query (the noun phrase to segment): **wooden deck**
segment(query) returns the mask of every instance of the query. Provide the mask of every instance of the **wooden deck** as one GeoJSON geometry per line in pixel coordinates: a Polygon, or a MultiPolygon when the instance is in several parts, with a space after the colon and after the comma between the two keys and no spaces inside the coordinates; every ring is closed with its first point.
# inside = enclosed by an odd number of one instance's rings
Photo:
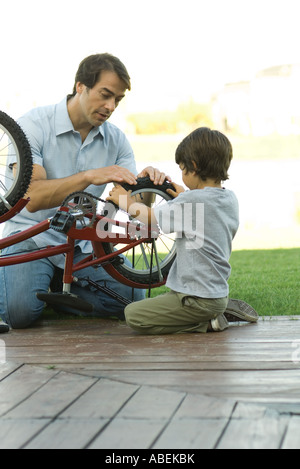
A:
{"type": "Polygon", "coordinates": [[[259,320],[258,324],[237,325],[222,333],[200,334],[184,334],[169,336],[138,336],[124,324],[116,321],[76,319],[44,321],[31,329],[0,335],[0,448],[54,448],[148,449],[189,450],[215,448],[264,448],[300,448],[300,317],[272,317],[259,320]]]}

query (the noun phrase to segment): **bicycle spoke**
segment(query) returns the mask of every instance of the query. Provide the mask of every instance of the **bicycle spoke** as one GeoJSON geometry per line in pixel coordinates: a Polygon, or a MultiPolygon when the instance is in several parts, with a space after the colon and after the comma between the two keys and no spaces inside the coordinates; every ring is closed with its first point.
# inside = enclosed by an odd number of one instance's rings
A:
{"type": "MultiPolygon", "coordinates": [[[[175,258],[176,253],[174,245],[174,240],[171,235],[165,236],[163,232],[159,232],[150,242],[141,240],[141,243],[131,249],[127,252],[124,263],[115,264],[114,267],[126,280],[132,282],[134,287],[137,288],[135,284],[139,284],[139,288],[147,288],[151,285],[163,284],[166,276],[175,258]]],[[[161,205],[171,198],[167,191],[168,186],[155,186],[149,180],[138,183],[137,187],[128,187],[132,192],[133,197],[148,203],[153,208],[161,205]]],[[[122,247],[122,244],[118,245],[107,243],[104,251],[108,254],[114,250],[122,247]]],[[[135,219],[133,220],[127,216],[127,223],[135,223],[135,219]]],[[[114,214],[114,218],[118,220],[118,215],[114,214]]],[[[113,231],[113,224],[109,227],[113,231]]]]}
{"type": "Polygon", "coordinates": [[[146,268],[148,269],[150,268],[147,257],[145,252],[144,245],[145,244],[141,244],[140,246],[141,252],[142,250],[142,254],[145,264],[146,268]]]}
{"type": "Polygon", "coordinates": [[[158,257],[158,254],[156,244],[156,242],[153,238],[153,247],[156,260],[156,262],[158,273],[158,277],[160,282],[164,281],[163,280],[163,278],[162,274],[158,257]]]}

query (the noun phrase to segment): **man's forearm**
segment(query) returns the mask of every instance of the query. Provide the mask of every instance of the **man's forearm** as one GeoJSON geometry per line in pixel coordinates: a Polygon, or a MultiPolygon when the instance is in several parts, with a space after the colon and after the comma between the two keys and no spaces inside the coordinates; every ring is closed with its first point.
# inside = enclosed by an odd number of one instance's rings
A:
{"type": "Polygon", "coordinates": [[[86,177],[86,172],[82,172],[65,178],[55,179],[50,180],[46,179],[37,180],[33,180],[30,185],[29,190],[25,196],[31,198],[26,208],[30,212],[35,212],[39,210],[54,208],[60,206],[65,198],[71,193],[75,191],[80,191],[84,190],[88,187],[89,183],[88,179],[86,177]]]}
{"type": "Polygon", "coordinates": [[[69,194],[75,191],[80,191],[84,190],[90,185],[103,185],[112,182],[133,184],[137,182],[135,175],[125,168],[114,165],[112,166],[84,171],[65,178],[55,179],[47,179],[47,175],[45,169],[39,165],[35,165],[32,180],[27,195],[31,200],[27,206],[28,212],[35,212],[40,210],[58,207],[69,194]]]}

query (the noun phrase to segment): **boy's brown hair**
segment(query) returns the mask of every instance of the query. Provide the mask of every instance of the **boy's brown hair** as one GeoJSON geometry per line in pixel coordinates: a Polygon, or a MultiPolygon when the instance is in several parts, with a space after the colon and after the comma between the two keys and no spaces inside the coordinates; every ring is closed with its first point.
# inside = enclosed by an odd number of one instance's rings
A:
{"type": "Polygon", "coordinates": [[[186,172],[194,172],[204,181],[208,179],[214,179],[216,183],[229,179],[228,170],[233,156],[232,145],[226,136],[217,130],[212,130],[206,127],[200,127],[188,135],[178,146],[175,155],[176,164],[181,164],[183,168],[186,172]]]}

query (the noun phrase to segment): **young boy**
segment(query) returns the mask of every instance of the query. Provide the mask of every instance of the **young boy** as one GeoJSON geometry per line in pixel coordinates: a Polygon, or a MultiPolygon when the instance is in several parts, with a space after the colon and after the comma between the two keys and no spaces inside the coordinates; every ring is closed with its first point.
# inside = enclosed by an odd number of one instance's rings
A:
{"type": "MultiPolygon", "coordinates": [[[[132,303],[125,308],[126,323],[138,332],[146,334],[162,334],[186,332],[194,332],[221,331],[227,328],[229,324],[224,314],[228,305],[228,280],[231,269],[229,262],[233,239],[237,231],[239,223],[238,202],[234,192],[221,187],[221,182],[228,179],[228,171],[232,158],[232,146],[227,137],[218,131],[203,127],[195,130],[184,139],[177,148],[175,158],[182,172],[182,180],[189,190],[185,191],[182,186],[173,183],[175,190],[168,190],[174,199],[154,209],[135,202],[120,185],[113,188],[108,198],[144,223],[158,224],[164,233],[176,232],[176,258],[170,270],[166,285],[172,290],[166,294],[132,303]]],[[[247,303],[230,300],[232,309],[240,310],[238,302],[246,312],[240,311],[235,315],[234,311],[226,311],[238,319],[255,322],[258,314],[247,303]]]]}

